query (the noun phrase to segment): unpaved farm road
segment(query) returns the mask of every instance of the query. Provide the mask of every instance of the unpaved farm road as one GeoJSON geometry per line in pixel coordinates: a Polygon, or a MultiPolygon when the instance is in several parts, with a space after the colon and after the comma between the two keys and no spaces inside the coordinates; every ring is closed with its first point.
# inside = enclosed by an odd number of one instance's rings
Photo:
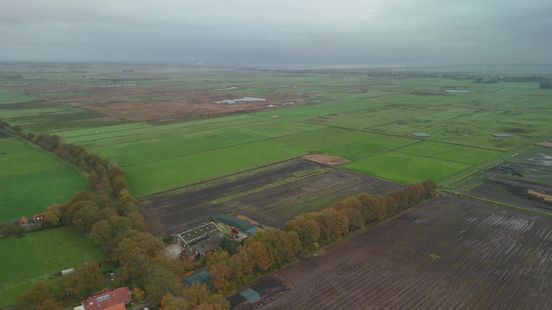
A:
{"type": "Polygon", "coordinates": [[[473,200],[451,196],[442,196],[426,202],[390,221],[379,225],[327,249],[323,255],[307,258],[275,274],[290,287],[290,291],[258,309],[552,309],[552,218],[535,216],[509,209],[486,205],[473,200]]]}

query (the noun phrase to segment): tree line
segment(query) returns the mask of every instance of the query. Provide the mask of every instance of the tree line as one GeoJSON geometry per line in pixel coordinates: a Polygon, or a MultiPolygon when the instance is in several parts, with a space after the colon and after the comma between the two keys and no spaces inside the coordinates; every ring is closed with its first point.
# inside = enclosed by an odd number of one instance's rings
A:
{"type": "Polygon", "coordinates": [[[103,251],[108,262],[119,272],[108,282],[99,264],[90,262],[77,267],[74,273],[46,283],[40,282],[29,289],[20,299],[16,305],[16,309],[29,309],[52,310],[73,306],[85,297],[106,287],[129,286],[132,290],[134,300],[152,305],[158,305],[163,301],[167,310],[178,301],[178,305],[187,304],[186,308],[171,308],[175,309],[226,309],[230,306],[223,296],[215,294],[208,294],[207,287],[197,286],[185,288],[181,281],[182,277],[190,271],[190,266],[183,262],[172,262],[163,255],[165,247],[163,242],[145,230],[138,202],[128,189],[126,176],[121,169],[95,155],[88,153],[84,148],[64,142],[59,136],[42,133],[37,135],[30,132],[24,132],[20,126],[13,126],[4,120],[0,120],[0,128],[8,131],[54,154],[84,171],[87,176],[87,190],[78,193],[66,203],[48,206],[44,212],[45,220],[45,227],[71,226],[80,233],[88,237],[103,251]]]}
{"type": "Polygon", "coordinates": [[[212,278],[212,286],[220,293],[227,293],[247,283],[264,274],[281,268],[296,259],[299,255],[308,254],[317,250],[320,246],[335,242],[348,235],[365,227],[388,219],[434,195],[437,185],[432,181],[427,181],[422,183],[412,184],[384,195],[375,195],[364,193],[349,197],[328,208],[315,212],[308,212],[297,216],[286,223],[283,230],[265,230],[248,239],[235,255],[231,255],[225,251],[219,251],[208,259],[207,264],[209,272],[212,278]]]}
{"type": "Polygon", "coordinates": [[[296,260],[298,256],[311,253],[323,245],[331,243],[365,227],[385,220],[418,203],[433,196],[436,186],[432,181],[409,185],[403,188],[384,195],[361,194],[347,198],[328,208],[315,212],[308,212],[297,216],[286,223],[283,230],[271,229],[262,231],[250,238],[238,249],[222,249],[209,256],[206,261],[206,266],[212,278],[212,292],[204,285],[183,287],[181,279],[194,269],[189,262],[180,260],[170,261],[164,255],[165,243],[145,230],[138,203],[128,190],[126,178],[122,170],[97,156],[89,154],[81,147],[64,143],[60,136],[26,133],[17,126],[13,127],[0,120],[0,125],[86,171],[88,178],[88,189],[77,194],[66,204],[49,206],[44,213],[47,226],[69,225],[89,238],[102,249],[108,262],[114,265],[118,272],[111,281],[106,282],[100,266],[94,263],[87,263],[77,268],[75,273],[61,278],[49,285],[40,282],[28,290],[17,305],[17,309],[57,309],[71,305],[101,288],[125,285],[131,287],[134,300],[152,305],[160,305],[162,310],[183,309],[226,309],[230,306],[223,295],[269,272],[279,269],[296,260]]]}

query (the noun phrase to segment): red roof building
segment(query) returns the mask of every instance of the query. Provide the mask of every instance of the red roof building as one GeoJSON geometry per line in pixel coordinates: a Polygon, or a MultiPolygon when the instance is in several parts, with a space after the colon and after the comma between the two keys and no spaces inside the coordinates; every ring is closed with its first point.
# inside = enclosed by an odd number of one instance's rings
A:
{"type": "Polygon", "coordinates": [[[131,298],[131,293],[128,287],[122,287],[112,290],[103,292],[89,297],[82,302],[82,304],[85,310],[102,310],[125,309],[124,305],[130,302],[131,298]]]}

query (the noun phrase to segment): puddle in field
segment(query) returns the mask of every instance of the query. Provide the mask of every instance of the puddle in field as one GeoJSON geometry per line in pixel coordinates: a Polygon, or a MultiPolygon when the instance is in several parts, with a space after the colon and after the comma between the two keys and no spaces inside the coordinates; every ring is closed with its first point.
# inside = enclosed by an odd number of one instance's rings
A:
{"type": "Polygon", "coordinates": [[[237,87],[233,86],[230,87],[215,89],[215,91],[224,91],[237,89],[237,87]]]}
{"type": "Polygon", "coordinates": [[[470,90],[460,90],[452,89],[448,89],[446,90],[445,91],[445,92],[452,93],[471,93],[475,91],[470,90]]]}
{"type": "Polygon", "coordinates": [[[232,99],[228,99],[222,100],[215,102],[218,104],[237,104],[241,103],[258,102],[262,102],[267,100],[265,98],[247,97],[241,97],[243,98],[232,99]]]}

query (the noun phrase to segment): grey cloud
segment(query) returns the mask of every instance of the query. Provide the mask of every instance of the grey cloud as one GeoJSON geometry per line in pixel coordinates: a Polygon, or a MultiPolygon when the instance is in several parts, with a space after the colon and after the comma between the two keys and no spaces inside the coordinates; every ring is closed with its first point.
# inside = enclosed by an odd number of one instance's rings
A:
{"type": "Polygon", "coordinates": [[[244,64],[424,64],[502,62],[552,62],[552,2],[537,0],[471,0],[457,1],[433,0],[344,0],[338,1],[316,0],[180,0],[99,0],[93,1],[71,0],[0,0],[0,61],[119,61],[174,62],[203,61],[207,63],[244,64]]]}

